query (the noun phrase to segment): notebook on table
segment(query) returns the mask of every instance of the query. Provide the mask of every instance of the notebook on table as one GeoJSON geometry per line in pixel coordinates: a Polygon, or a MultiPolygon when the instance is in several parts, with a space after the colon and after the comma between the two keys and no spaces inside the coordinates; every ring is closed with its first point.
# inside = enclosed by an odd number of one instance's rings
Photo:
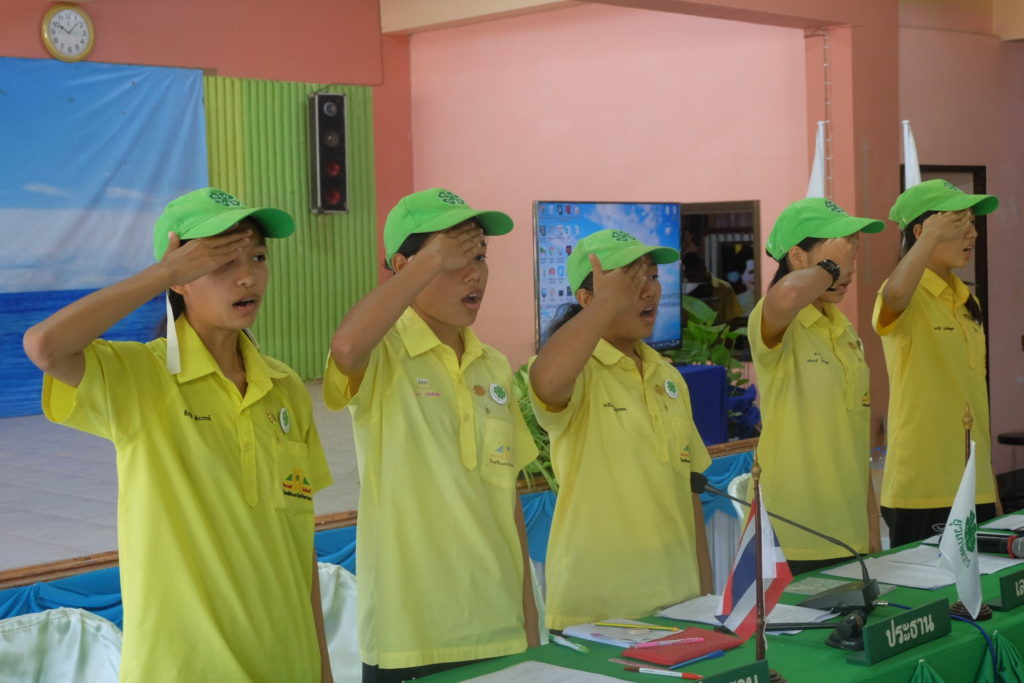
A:
{"type": "Polygon", "coordinates": [[[683,630],[648,642],[654,643],[669,642],[689,638],[702,638],[703,642],[682,642],[678,644],[653,647],[630,647],[622,653],[624,657],[667,667],[699,657],[715,651],[732,649],[743,644],[743,640],[735,636],[697,627],[689,627],[683,630]]]}

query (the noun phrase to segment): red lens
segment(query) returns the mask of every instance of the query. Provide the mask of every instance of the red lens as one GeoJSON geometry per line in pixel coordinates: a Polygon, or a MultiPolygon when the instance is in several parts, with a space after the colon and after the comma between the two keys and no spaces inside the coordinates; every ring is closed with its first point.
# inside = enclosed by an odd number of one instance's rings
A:
{"type": "Polygon", "coordinates": [[[341,201],[342,197],[341,192],[337,189],[332,188],[327,191],[325,195],[326,204],[332,206],[338,205],[341,201]]]}
{"type": "Polygon", "coordinates": [[[340,175],[341,171],[341,165],[337,162],[332,162],[325,163],[324,168],[324,173],[329,177],[336,177],[340,175]]]}

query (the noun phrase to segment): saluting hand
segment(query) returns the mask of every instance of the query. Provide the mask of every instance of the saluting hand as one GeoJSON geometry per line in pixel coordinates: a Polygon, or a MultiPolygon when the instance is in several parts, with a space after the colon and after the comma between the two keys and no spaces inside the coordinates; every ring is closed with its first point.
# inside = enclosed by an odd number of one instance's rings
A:
{"type": "Polygon", "coordinates": [[[593,269],[593,283],[595,300],[606,302],[610,306],[617,311],[625,311],[635,305],[639,299],[645,283],[647,265],[644,259],[639,259],[626,266],[607,271],[603,270],[598,255],[590,254],[589,259],[593,269]]]}
{"type": "Polygon", "coordinates": [[[474,222],[433,234],[416,256],[435,256],[440,264],[442,272],[456,271],[463,268],[476,258],[486,252],[486,245],[483,230],[474,222]]]}
{"type": "Polygon", "coordinates": [[[170,272],[172,286],[186,284],[212,272],[242,255],[249,244],[253,233],[253,229],[248,229],[209,237],[193,239],[182,245],[177,233],[169,232],[168,247],[160,263],[170,272]]]}
{"type": "Polygon", "coordinates": [[[936,243],[960,239],[964,239],[971,225],[971,215],[969,211],[964,210],[953,212],[939,212],[926,219],[923,223],[921,237],[930,236],[936,243]]]}

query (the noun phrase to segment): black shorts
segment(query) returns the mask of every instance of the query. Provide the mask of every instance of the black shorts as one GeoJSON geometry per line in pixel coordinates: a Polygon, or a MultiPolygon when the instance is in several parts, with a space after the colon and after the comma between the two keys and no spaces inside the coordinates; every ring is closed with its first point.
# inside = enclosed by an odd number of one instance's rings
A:
{"type": "MultiPolygon", "coordinates": [[[[914,509],[902,508],[890,508],[881,506],[881,514],[889,529],[890,547],[893,548],[927,538],[939,532],[941,526],[947,521],[951,507],[914,509]]],[[[979,523],[994,518],[996,514],[995,503],[976,505],[976,513],[979,523]]]]}
{"type": "Polygon", "coordinates": [[[377,666],[373,666],[362,663],[362,683],[399,683],[470,664],[484,660],[469,660],[471,661],[449,662],[395,669],[383,669],[377,666]]]}

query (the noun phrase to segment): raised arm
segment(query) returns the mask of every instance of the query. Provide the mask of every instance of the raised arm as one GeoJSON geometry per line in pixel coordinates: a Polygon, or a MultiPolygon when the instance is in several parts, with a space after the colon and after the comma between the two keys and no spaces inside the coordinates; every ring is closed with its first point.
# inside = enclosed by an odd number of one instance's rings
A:
{"type": "Polygon", "coordinates": [[[786,331],[801,310],[815,301],[833,286],[832,276],[823,268],[814,266],[822,260],[829,259],[840,267],[840,276],[835,286],[848,285],[852,278],[858,241],[856,236],[826,239],[814,257],[795,246],[790,252],[791,263],[796,257],[794,250],[800,253],[799,259],[817,259],[812,262],[791,271],[770,288],[766,294],[762,311],[761,330],[762,341],[769,347],[774,347],[780,343],[786,331]]]}
{"type": "MultiPolygon", "coordinates": [[[[967,210],[955,212],[942,212],[934,214],[925,220],[916,236],[915,243],[900,260],[890,275],[882,292],[883,307],[879,322],[880,327],[884,327],[894,322],[909,305],[912,297],[937,245],[946,241],[963,239],[971,224],[971,213],[967,210]]],[[[917,225],[911,225],[906,230],[918,230],[917,225]]]]}
{"type": "Polygon", "coordinates": [[[482,229],[474,223],[460,226],[431,235],[419,252],[409,257],[398,255],[393,259],[397,273],[364,297],[345,315],[334,334],[331,345],[331,355],[335,364],[342,373],[351,378],[362,377],[369,362],[370,354],[406,309],[434,277],[443,272],[455,271],[465,267],[475,258],[482,258],[486,251],[482,229]]]}
{"type": "Polygon", "coordinates": [[[553,334],[540,351],[530,370],[531,387],[539,399],[552,410],[559,410],[565,407],[571,398],[575,382],[607,327],[614,317],[636,303],[643,288],[648,269],[644,259],[639,259],[627,266],[610,271],[603,271],[597,256],[592,254],[588,257],[593,267],[594,279],[594,291],[592,295],[584,289],[581,296],[589,298],[582,310],[553,334]]]}
{"type": "Polygon", "coordinates": [[[26,354],[39,369],[70,386],[77,387],[85,372],[84,348],[131,312],[170,287],[186,284],[213,271],[240,255],[252,236],[252,229],[212,237],[192,240],[181,246],[177,235],[170,233],[169,243],[163,260],[126,279],[92,293],[68,305],[27,330],[23,338],[23,346],[26,354]]]}

